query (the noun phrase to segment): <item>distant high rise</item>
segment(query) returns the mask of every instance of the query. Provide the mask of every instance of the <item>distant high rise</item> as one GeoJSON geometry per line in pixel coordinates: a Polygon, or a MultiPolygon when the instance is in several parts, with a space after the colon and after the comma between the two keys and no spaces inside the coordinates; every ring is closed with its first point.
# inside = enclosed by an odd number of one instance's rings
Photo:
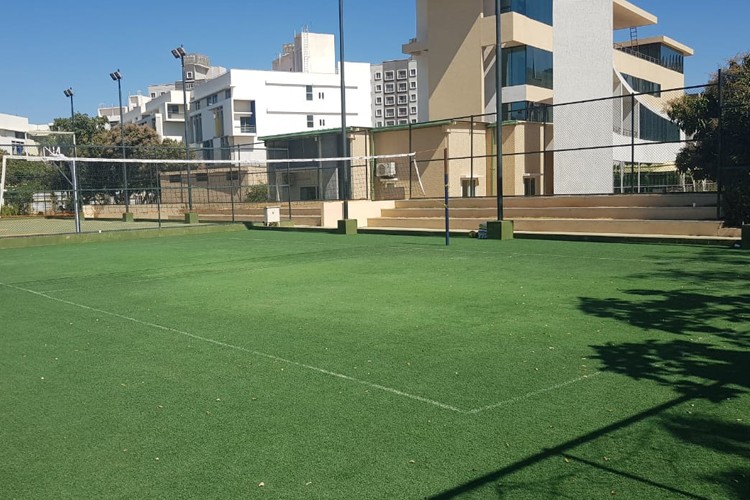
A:
{"type": "Polygon", "coordinates": [[[378,127],[402,125],[419,121],[419,104],[417,77],[417,61],[410,59],[393,60],[371,65],[372,106],[373,126],[378,127]]]}

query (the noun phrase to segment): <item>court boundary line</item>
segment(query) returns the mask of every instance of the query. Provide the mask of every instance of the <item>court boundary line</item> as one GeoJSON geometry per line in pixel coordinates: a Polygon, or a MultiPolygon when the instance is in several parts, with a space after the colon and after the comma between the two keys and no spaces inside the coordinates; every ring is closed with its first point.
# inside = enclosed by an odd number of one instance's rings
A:
{"type": "Polygon", "coordinates": [[[589,379],[601,374],[603,372],[596,372],[590,375],[585,375],[563,382],[489,405],[467,410],[421,396],[412,394],[390,387],[360,379],[322,368],[284,358],[271,354],[231,344],[170,327],[142,320],[121,314],[55,297],[50,296],[45,293],[1,282],[0,286],[31,294],[56,302],[121,319],[151,328],[181,335],[190,338],[222,347],[250,354],[301,368],[382,391],[464,415],[475,415],[479,413],[522,401],[546,393],[589,379]]]}

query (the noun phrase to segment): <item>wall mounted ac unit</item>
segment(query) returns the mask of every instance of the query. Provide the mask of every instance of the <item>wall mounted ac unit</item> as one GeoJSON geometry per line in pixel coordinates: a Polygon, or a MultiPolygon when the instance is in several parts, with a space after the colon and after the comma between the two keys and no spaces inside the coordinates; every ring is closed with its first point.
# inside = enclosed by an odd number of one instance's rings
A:
{"type": "Polygon", "coordinates": [[[376,166],[376,176],[381,178],[392,179],[396,177],[396,162],[386,162],[384,163],[378,163],[376,166]]]}

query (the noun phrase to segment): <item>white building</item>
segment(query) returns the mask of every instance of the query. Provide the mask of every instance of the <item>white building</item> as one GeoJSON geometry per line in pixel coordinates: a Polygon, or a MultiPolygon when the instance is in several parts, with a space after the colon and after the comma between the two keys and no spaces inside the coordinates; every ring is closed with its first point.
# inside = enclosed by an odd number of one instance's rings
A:
{"type": "MultiPolygon", "coordinates": [[[[335,58],[334,35],[318,34],[305,31],[295,37],[294,43],[285,45],[282,53],[273,63],[273,71],[233,69],[193,89],[189,113],[192,147],[202,148],[204,159],[263,159],[266,155],[259,137],[264,136],[341,127],[341,102],[340,79],[335,58]]],[[[371,126],[371,108],[370,65],[366,63],[345,63],[347,120],[347,126],[371,126]]]]}
{"type": "Polygon", "coordinates": [[[12,115],[0,113],[0,149],[8,154],[23,154],[25,144],[27,143],[27,133],[30,129],[28,118],[12,115]]]}
{"type": "MultiPolygon", "coordinates": [[[[243,159],[266,157],[262,150],[259,156],[250,154],[257,147],[262,147],[258,137],[288,133],[341,127],[341,107],[340,78],[338,74],[305,73],[232,69],[227,73],[194,89],[189,113],[193,147],[203,148],[204,159],[221,159],[238,158],[236,152],[241,150],[243,159]]],[[[370,65],[366,63],[345,63],[346,81],[347,126],[371,126],[370,92],[370,65]]]]}

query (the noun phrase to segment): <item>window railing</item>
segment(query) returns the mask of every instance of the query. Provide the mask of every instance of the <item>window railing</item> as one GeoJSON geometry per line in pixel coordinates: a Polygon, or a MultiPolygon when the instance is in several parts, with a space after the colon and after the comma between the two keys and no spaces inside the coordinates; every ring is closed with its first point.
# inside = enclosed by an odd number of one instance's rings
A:
{"type": "Polygon", "coordinates": [[[658,65],[674,71],[682,73],[684,69],[683,65],[676,63],[671,63],[667,61],[644,54],[629,46],[624,46],[621,44],[617,43],[613,45],[615,49],[629,54],[639,58],[658,65]]]}

